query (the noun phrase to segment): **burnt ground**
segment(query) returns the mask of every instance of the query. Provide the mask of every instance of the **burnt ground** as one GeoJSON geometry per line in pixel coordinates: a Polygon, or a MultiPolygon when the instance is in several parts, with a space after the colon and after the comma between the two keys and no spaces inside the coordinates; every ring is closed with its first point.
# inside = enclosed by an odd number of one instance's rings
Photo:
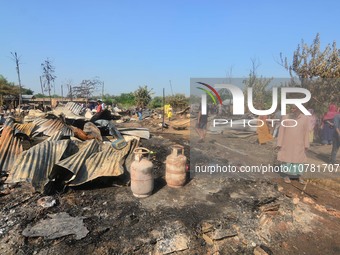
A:
{"type": "MultiPolygon", "coordinates": [[[[273,144],[257,145],[255,137],[241,138],[227,138],[222,135],[208,135],[206,143],[198,143],[194,131],[189,143],[189,130],[176,131],[170,128],[162,132],[155,126],[151,140],[142,140],[141,145],[155,152],[153,158],[155,181],[155,189],[150,197],[139,199],[133,196],[128,184],[118,179],[111,179],[109,182],[102,180],[78,188],[68,189],[53,197],[59,202],[54,207],[44,208],[37,205],[37,200],[44,195],[34,193],[29,184],[20,184],[0,197],[0,254],[171,254],[249,254],[262,254],[257,252],[265,252],[269,254],[340,254],[340,197],[338,192],[318,182],[310,182],[302,193],[304,186],[295,181],[290,184],[283,183],[281,177],[271,178],[251,178],[245,179],[241,176],[197,176],[191,179],[188,173],[188,183],[180,189],[169,188],[164,181],[166,156],[170,153],[170,145],[178,143],[185,147],[185,154],[189,160],[204,163],[210,163],[212,155],[220,162],[226,162],[238,165],[254,164],[258,162],[274,162],[273,144]],[[21,232],[28,226],[33,226],[43,219],[47,219],[49,214],[55,214],[63,211],[74,217],[83,217],[84,224],[89,232],[83,239],[77,240],[71,235],[50,240],[43,237],[24,237],[21,232]],[[215,142],[222,144],[223,138],[232,150],[225,149],[215,142]],[[190,155],[189,146],[196,151],[190,155]]],[[[326,156],[330,147],[316,147],[309,155],[314,160],[321,160],[317,155],[326,156]]]]}

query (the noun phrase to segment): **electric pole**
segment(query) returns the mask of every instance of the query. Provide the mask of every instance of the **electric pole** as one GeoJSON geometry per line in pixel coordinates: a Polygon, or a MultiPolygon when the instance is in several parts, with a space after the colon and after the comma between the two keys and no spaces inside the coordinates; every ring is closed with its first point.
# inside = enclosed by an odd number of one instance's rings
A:
{"type": "Polygon", "coordinates": [[[102,100],[104,100],[104,80],[102,83],[102,100]]]}
{"type": "Polygon", "coordinates": [[[172,94],[172,96],[174,96],[172,87],[171,80],[169,80],[171,90],[172,94]]]}
{"type": "Polygon", "coordinates": [[[20,112],[20,107],[22,103],[22,99],[21,82],[20,76],[19,61],[19,57],[18,57],[16,52],[11,52],[12,55],[16,64],[16,69],[18,77],[19,85],[19,114],[20,112]]]}
{"type": "Polygon", "coordinates": [[[63,84],[61,84],[61,92],[62,102],[63,104],[63,84]]]}

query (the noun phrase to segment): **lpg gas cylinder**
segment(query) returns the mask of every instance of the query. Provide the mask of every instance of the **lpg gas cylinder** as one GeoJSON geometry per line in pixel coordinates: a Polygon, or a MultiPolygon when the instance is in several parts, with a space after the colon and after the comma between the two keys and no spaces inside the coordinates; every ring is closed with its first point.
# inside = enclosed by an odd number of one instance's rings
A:
{"type": "Polygon", "coordinates": [[[153,172],[153,163],[147,158],[143,156],[148,155],[151,153],[147,148],[139,147],[134,150],[135,159],[132,163],[130,168],[131,180],[131,189],[134,196],[142,198],[143,197],[147,197],[151,195],[154,187],[154,180],[152,170],[153,172]]]}
{"type": "Polygon", "coordinates": [[[184,147],[180,145],[175,145],[170,148],[172,148],[172,152],[166,159],[166,181],[168,186],[170,187],[177,188],[181,187],[185,184],[186,180],[186,156],[184,156],[184,147]]]}

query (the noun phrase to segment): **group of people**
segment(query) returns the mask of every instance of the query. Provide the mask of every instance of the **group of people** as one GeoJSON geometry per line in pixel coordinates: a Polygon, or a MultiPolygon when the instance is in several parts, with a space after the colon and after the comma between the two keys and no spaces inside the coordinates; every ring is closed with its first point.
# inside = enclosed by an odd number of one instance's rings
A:
{"type": "MultiPolygon", "coordinates": [[[[285,182],[290,183],[292,178],[298,178],[300,183],[304,184],[304,181],[301,177],[301,173],[303,172],[307,158],[306,153],[310,145],[310,143],[314,141],[315,130],[318,124],[318,120],[312,109],[308,109],[312,115],[308,116],[303,114],[295,105],[290,107],[290,113],[282,118],[287,119],[286,126],[280,125],[278,130],[277,143],[278,156],[277,157],[278,161],[282,162],[284,168],[289,170],[288,175],[284,177],[285,182]],[[295,125],[293,122],[297,124],[293,127],[288,127],[295,125]]],[[[322,117],[321,138],[321,144],[332,144],[331,160],[326,163],[335,164],[336,162],[336,158],[340,145],[340,113],[335,104],[331,104],[327,113],[322,117]]]]}
{"type": "MultiPolygon", "coordinates": [[[[292,179],[298,179],[301,184],[305,184],[300,173],[303,172],[304,164],[307,160],[306,151],[310,148],[310,143],[314,142],[316,132],[318,132],[318,127],[321,123],[321,144],[332,144],[331,159],[326,163],[335,164],[338,151],[340,147],[340,109],[334,104],[330,104],[328,112],[321,118],[321,122],[320,124],[313,110],[309,108],[309,112],[313,115],[304,115],[297,106],[293,105],[291,106],[287,115],[281,117],[281,112],[279,111],[275,114],[274,118],[283,120],[286,119],[284,127],[279,121],[277,126],[276,124],[272,130],[270,130],[266,122],[267,118],[266,116],[259,116],[259,121],[264,124],[259,126],[257,130],[259,143],[264,144],[272,140],[277,136],[277,144],[276,148],[277,152],[277,160],[282,162],[282,167],[289,170],[284,179],[285,182],[290,183],[292,179]]],[[[199,136],[199,142],[203,141],[206,135],[206,130],[208,119],[208,115],[202,115],[199,109],[197,123],[195,128],[199,136]]]]}

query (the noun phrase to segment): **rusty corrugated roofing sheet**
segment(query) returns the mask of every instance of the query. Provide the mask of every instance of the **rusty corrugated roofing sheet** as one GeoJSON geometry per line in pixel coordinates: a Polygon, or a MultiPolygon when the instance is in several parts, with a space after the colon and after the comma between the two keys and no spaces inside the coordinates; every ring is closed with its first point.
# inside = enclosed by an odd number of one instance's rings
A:
{"type": "Polygon", "coordinates": [[[14,136],[14,130],[9,126],[5,126],[2,132],[2,134],[0,138],[0,170],[3,171],[9,171],[18,156],[23,150],[23,148],[20,139],[14,136]]]}
{"type": "Polygon", "coordinates": [[[58,119],[54,119],[38,118],[40,119],[36,119],[33,123],[38,127],[34,130],[33,136],[40,134],[38,133],[43,133],[44,135],[51,136],[60,131],[63,130],[63,134],[66,136],[70,136],[74,134],[73,133],[72,131],[61,119],[57,118],[58,119]]]}
{"type": "Polygon", "coordinates": [[[56,107],[53,111],[54,114],[58,116],[58,115],[62,114],[66,117],[64,118],[73,119],[86,119],[84,115],[85,111],[85,108],[78,104],[73,102],[69,102],[64,106],[60,106],[56,107]]]}
{"type": "Polygon", "coordinates": [[[80,114],[84,112],[84,107],[83,107],[77,103],[73,102],[68,102],[65,106],[65,108],[69,109],[71,112],[77,115],[82,115],[80,114]]]}
{"type": "Polygon", "coordinates": [[[41,143],[36,145],[28,150],[21,153],[15,162],[12,168],[6,181],[8,183],[13,183],[25,181],[30,182],[38,190],[42,191],[49,179],[48,178],[56,162],[58,162],[62,157],[69,144],[70,140],[62,140],[58,141],[45,141],[41,143]]]}
{"type": "MultiPolygon", "coordinates": [[[[60,161],[56,164],[57,166],[67,170],[73,175],[75,176],[88,158],[94,153],[98,152],[99,150],[99,145],[98,141],[94,140],[89,140],[84,142],[80,144],[80,148],[78,152],[60,161]]],[[[56,171],[51,172],[51,178],[53,178],[58,174],[58,170],[56,167],[56,171]]]]}
{"type": "Polygon", "coordinates": [[[35,127],[35,124],[33,123],[26,123],[22,124],[18,123],[13,123],[13,128],[18,131],[23,133],[30,137],[35,127]]]}
{"type": "Polygon", "coordinates": [[[127,146],[120,150],[115,150],[112,146],[108,146],[102,151],[95,153],[91,155],[77,172],[74,177],[67,185],[71,186],[75,186],[83,184],[87,182],[103,176],[107,177],[114,176],[118,176],[124,173],[124,169],[127,159],[129,162],[128,168],[130,166],[131,162],[129,155],[132,155],[133,150],[138,146],[138,140],[134,139],[129,141],[127,146]]]}

